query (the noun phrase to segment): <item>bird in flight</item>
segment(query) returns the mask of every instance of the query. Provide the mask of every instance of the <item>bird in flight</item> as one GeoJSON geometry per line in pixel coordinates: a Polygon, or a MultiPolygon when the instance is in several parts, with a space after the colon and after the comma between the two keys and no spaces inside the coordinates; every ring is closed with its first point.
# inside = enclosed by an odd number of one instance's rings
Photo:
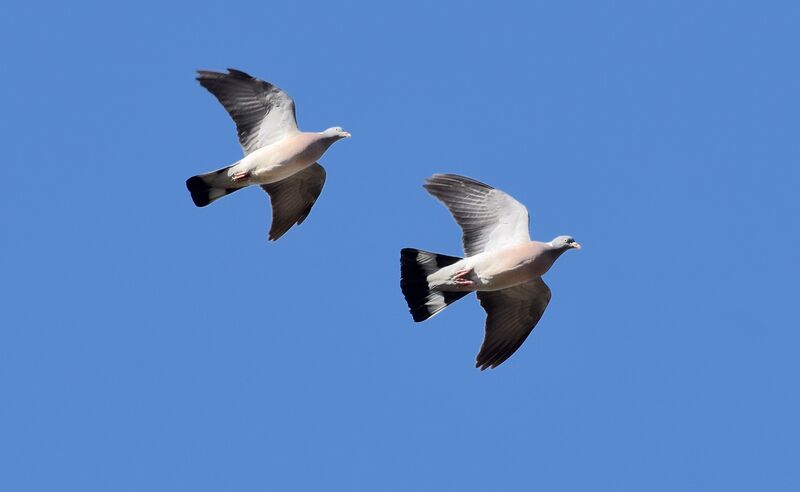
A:
{"type": "Polygon", "coordinates": [[[293,226],[304,221],[321,192],[326,178],[326,171],[317,161],[334,142],[351,135],[338,126],[320,132],[301,132],[297,126],[294,102],[288,94],[273,84],[257,79],[240,70],[228,69],[227,73],[208,71],[198,71],[197,81],[217,98],[235,122],[240,143],[245,154],[242,159],[225,168],[191,177],[185,182],[196,207],[203,207],[224,196],[251,185],[258,185],[269,195],[272,208],[272,224],[268,236],[268,240],[277,240],[293,226]]]}
{"type": "Polygon", "coordinates": [[[447,207],[462,230],[465,259],[409,248],[401,249],[401,288],[415,322],[424,321],[459,299],[474,291],[487,314],[484,339],[476,360],[476,366],[482,370],[496,367],[509,358],[522,344],[541,318],[551,298],[551,291],[541,278],[565,251],[582,248],[571,236],[559,236],[549,242],[532,241],[529,234],[529,216],[526,208],[508,194],[471,178],[450,174],[436,174],[426,180],[424,188],[447,207]]]}

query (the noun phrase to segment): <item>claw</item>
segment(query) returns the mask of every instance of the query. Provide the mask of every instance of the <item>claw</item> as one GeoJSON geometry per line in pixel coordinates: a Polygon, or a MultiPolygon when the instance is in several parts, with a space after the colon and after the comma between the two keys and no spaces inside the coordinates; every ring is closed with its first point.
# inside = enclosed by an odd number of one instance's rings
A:
{"type": "Polygon", "coordinates": [[[249,177],[249,172],[245,171],[241,171],[236,173],[231,176],[231,180],[235,182],[243,180],[249,177]]]}
{"type": "Polygon", "coordinates": [[[470,280],[465,278],[467,276],[471,273],[472,269],[463,269],[456,272],[453,277],[454,282],[458,286],[473,286],[474,282],[470,280]]]}

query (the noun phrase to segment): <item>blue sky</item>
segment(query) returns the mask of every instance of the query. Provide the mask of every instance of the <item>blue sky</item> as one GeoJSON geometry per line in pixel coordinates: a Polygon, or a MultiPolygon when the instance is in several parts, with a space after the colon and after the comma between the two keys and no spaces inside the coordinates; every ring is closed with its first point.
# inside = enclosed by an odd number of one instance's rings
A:
{"type": "Polygon", "coordinates": [[[0,331],[0,489],[24,491],[415,490],[798,490],[798,398],[797,243],[800,81],[797,57],[799,9],[794,2],[631,2],[410,3],[296,2],[137,4],[11,2],[0,19],[4,192],[0,194],[2,327],[0,331]],[[471,296],[424,324],[413,324],[399,289],[399,249],[407,246],[460,255],[460,233],[446,210],[420,187],[433,172],[458,172],[502,188],[529,207],[534,239],[573,234],[585,249],[564,256],[546,277],[554,297],[540,324],[519,352],[495,371],[478,372],[472,365],[482,338],[484,313],[471,296]],[[321,161],[328,170],[327,186],[308,220],[276,243],[266,243],[270,211],[264,193],[252,188],[198,210],[183,187],[186,177],[229,164],[241,156],[232,123],[219,104],[194,81],[194,69],[238,68],[278,84],[296,99],[300,128],[313,131],[340,124],[355,136],[334,146],[321,161]]]}

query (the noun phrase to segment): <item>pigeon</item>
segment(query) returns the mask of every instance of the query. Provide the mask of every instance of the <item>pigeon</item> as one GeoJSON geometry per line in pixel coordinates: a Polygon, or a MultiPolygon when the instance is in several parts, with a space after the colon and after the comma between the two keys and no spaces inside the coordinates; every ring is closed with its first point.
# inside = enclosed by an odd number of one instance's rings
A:
{"type": "Polygon", "coordinates": [[[541,278],[565,251],[582,247],[570,236],[559,236],[549,242],[531,241],[529,233],[529,216],[526,208],[508,194],[471,178],[452,174],[436,174],[426,180],[424,188],[447,207],[462,230],[465,258],[444,255],[411,248],[401,249],[401,288],[415,323],[424,321],[454,302],[474,291],[487,314],[484,339],[476,360],[476,367],[482,370],[496,367],[509,358],[523,343],[541,318],[551,298],[551,291],[541,278]]]}
{"type": "Polygon", "coordinates": [[[297,126],[294,102],[288,94],[276,86],[234,69],[228,69],[228,73],[200,70],[196,80],[215,96],[234,120],[245,157],[230,166],[211,172],[194,176],[185,181],[195,206],[204,207],[222,197],[251,185],[259,185],[269,196],[272,208],[272,224],[267,238],[272,241],[277,240],[293,226],[304,221],[321,192],[326,178],[326,171],[317,161],[335,141],[352,136],[337,125],[319,133],[301,132],[297,126]]]}

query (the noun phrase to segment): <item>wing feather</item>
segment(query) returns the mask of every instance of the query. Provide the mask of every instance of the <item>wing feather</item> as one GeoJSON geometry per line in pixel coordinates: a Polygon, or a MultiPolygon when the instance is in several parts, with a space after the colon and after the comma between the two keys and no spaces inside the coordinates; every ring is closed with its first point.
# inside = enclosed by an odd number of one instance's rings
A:
{"type": "Polygon", "coordinates": [[[235,122],[239,140],[245,155],[299,131],[297,127],[294,102],[289,95],[273,84],[253,77],[244,72],[230,68],[227,73],[208,71],[198,71],[197,81],[217,98],[235,122]]]}
{"type": "Polygon", "coordinates": [[[426,180],[424,187],[429,193],[438,199],[447,207],[462,230],[463,234],[462,242],[466,256],[473,256],[479,253],[496,249],[513,244],[530,241],[528,211],[524,206],[509,195],[490,186],[470,178],[451,174],[435,174],[426,180]]]}
{"type": "Polygon", "coordinates": [[[326,172],[320,164],[316,163],[287,178],[277,182],[260,186],[263,190],[269,194],[272,208],[272,223],[269,233],[269,240],[277,240],[295,224],[301,224],[309,214],[314,204],[321,193],[326,179],[326,172]]]}
{"type": "Polygon", "coordinates": [[[487,314],[484,340],[476,359],[476,366],[482,370],[496,367],[509,358],[523,343],[532,331],[542,316],[551,298],[551,291],[541,278],[532,282],[497,291],[485,291],[476,293],[487,314]]]}

